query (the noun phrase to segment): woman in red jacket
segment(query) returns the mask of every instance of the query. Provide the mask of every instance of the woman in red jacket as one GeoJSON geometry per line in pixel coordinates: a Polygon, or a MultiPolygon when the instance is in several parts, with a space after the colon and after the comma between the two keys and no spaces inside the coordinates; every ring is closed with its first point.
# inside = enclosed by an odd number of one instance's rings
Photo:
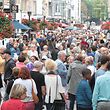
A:
{"type": "Polygon", "coordinates": [[[26,86],[24,86],[20,84],[15,84],[17,85],[14,85],[11,91],[10,95],[10,99],[2,104],[1,106],[1,110],[26,110],[25,103],[22,102],[23,98],[24,100],[26,96],[26,91],[27,91],[25,87],[26,86]]]}

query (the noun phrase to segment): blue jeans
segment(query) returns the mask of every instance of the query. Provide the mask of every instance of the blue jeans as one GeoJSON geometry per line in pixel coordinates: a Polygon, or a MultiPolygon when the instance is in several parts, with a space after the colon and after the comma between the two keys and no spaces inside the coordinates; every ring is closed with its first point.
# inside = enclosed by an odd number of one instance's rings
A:
{"type": "Polygon", "coordinates": [[[75,99],[76,101],[76,96],[72,94],[68,93],[70,102],[69,110],[73,110],[74,109],[75,99]]]}

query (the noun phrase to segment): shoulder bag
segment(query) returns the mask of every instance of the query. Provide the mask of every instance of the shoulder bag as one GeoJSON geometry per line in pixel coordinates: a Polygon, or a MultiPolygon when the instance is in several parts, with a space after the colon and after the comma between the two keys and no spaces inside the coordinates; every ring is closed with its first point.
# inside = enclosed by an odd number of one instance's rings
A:
{"type": "Polygon", "coordinates": [[[34,103],[38,104],[37,103],[39,102],[39,98],[38,97],[35,93],[34,91],[33,82],[31,78],[32,86],[32,96],[34,103]]]}
{"type": "Polygon", "coordinates": [[[58,100],[57,98],[58,86],[58,76],[56,74],[56,98],[53,103],[53,105],[50,110],[65,110],[65,102],[63,97],[62,94],[60,94],[62,98],[62,100],[58,100]]]}

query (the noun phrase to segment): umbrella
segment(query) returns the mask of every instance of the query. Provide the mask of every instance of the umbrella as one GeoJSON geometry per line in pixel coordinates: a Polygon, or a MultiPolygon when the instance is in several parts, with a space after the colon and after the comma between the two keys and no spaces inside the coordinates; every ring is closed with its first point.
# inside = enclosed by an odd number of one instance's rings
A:
{"type": "Polygon", "coordinates": [[[14,20],[13,22],[12,20],[12,23],[15,29],[19,29],[30,30],[31,28],[26,25],[23,24],[18,22],[19,21],[14,20]]]}
{"type": "Polygon", "coordinates": [[[64,23],[61,23],[61,27],[64,28],[68,27],[68,25],[64,23]]]}
{"type": "Polygon", "coordinates": [[[85,26],[82,24],[75,24],[73,25],[79,28],[83,28],[85,26]]]}
{"type": "Polygon", "coordinates": [[[60,27],[64,28],[68,27],[68,25],[64,23],[61,23],[55,22],[56,25],[60,27]]]}
{"type": "Polygon", "coordinates": [[[65,30],[77,30],[79,28],[70,26],[68,27],[66,27],[65,30]]]}
{"type": "Polygon", "coordinates": [[[102,24],[101,29],[106,30],[110,30],[110,22],[105,22],[107,23],[102,24]]]}

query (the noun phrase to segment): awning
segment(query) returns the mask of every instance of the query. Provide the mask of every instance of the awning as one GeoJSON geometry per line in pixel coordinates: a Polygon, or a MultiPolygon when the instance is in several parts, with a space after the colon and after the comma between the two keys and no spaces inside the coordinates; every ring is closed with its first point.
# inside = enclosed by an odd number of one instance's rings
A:
{"type": "Polygon", "coordinates": [[[15,29],[19,29],[30,30],[31,28],[26,25],[23,24],[18,22],[19,21],[14,20],[13,22],[12,20],[12,23],[15,29]]]}
{"type": "Polygon", "coordinates": [[[101,29],[106,30],[110,30],[110,22],[104,22],[106,23],[102,24],[101,29]]]}
{"type": "Polygon", "coordinates": [[[78,28],[74,26],[75,27],[70,26],[68,27],[66,27],[65,30],[78,30],[78,28]]]}

